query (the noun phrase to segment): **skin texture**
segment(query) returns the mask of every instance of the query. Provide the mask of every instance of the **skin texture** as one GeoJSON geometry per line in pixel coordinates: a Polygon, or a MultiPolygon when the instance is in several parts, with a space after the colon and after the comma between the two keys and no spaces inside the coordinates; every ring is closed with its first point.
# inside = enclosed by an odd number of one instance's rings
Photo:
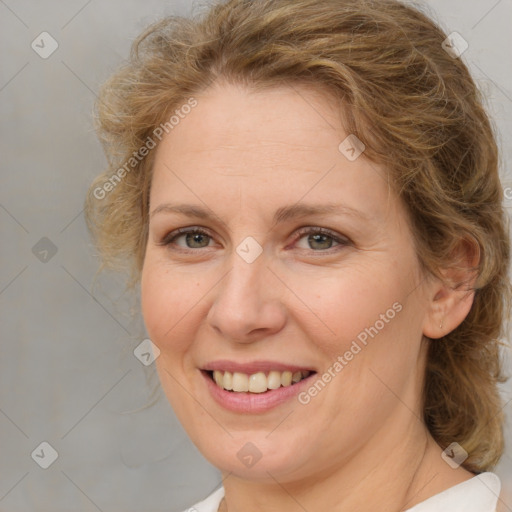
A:
{"type": "MultiPolygon", "coordinates": [[[[347,136],[337,110],[327,95],[300,84],[259,91],[220,82],[196,96],[199,105],[163,139],[157,150],[150,199],[150,213],[164,203],[195,205],[209,210],[207,218],[162,211],[151,216],[141,287],[143,313],[148,333],[161,352],[156,362],[163,389],[182,424],[205,457],[223,472],[226,500],[222,507],[231,511],[316,510],[403,510],[474,475],[463,469],[451,469],[441,458],[441,450],[423,425],[420,399],[427,346],[460,324],[470,309],[474,294],[455,290],[420,271],[405,209],[389,186],[385,169],[361,156],[350,162],[337,147],[347,136]],[[221,358],[243,363],[263,359],[316,369],[320,375],[348,350],[353,340],[397,302],[403,307],[307,406],[292,399],[265,413],[243,414],[225,410],[212,399],[199,369],[207,363],[221,358]],[[329,202],[341,205],[336,212],[272,222],[277,209],[292,205],[324,205],[329,202]],[[168,246],[158,244],[173,230],[198,225],[212,236],[202,238],[207,247],[188,248],[185,236],[176,237],[168,246]],[[328,249],[308,243],[308,234],[297,233],[307,226],[326,228],[342,241],[328,249]],[[250,235],[264,250],[253,263],[248,263],[235,252],[238,245],[250,235]],[[236,455],[247,442],[253,442],[263,457],[248,469],[236,455]]],[[[446,272],[447,280],[461,278],[446,272]]]]}

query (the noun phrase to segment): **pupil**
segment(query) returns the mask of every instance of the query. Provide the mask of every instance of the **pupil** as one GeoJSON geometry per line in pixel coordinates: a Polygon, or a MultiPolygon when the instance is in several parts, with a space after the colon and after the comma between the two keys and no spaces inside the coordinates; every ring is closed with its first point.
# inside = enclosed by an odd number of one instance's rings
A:
{"type": "Polygon", "coordinates": [[[327,249],[332,247],[332,238],[327,235],[319,234],[313,234],[308,237],[308,241],[312,249],[327,249]]]}
{"type": "Polygon", "coordinates": [[[206,235],[199,233],[188,233],[186,236],[186,241],[188,246],[194,248],[200,247],[204,247],[208,245],[208,240],[206,235]]]}

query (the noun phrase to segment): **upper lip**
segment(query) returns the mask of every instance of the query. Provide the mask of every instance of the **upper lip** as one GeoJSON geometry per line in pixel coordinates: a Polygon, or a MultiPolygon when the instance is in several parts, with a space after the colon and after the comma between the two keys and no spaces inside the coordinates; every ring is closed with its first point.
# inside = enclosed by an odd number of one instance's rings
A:
{"type": "Polygon", "coordinates": [[[227,371],[233,373],[244,373],[249,375],[260,372],[264,372],[277,371],[281,372],[288,371],[294,372],[299,371],[315,371],[310,367],[285,363],[261,360],[258,360],[250,362],[238,362],[227,360],[217,360],[208,363],[203,366],[202,369],[208,371],[227,371]]]}

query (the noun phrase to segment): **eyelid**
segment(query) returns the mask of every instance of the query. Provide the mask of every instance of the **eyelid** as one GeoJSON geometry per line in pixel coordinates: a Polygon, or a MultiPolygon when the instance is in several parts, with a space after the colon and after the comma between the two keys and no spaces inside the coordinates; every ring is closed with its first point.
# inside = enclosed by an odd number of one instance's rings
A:
{"type": "MultiPolygon", "coordinates": [[[[215,238],[211,232],[206,228],[198,226],[188,226],[175,229],[165,234],[156,244],[160,246],[166,246],[171,245],[172,241],[182,235],[190,233],[196,233],[203,234],[209,236],[213,241],[215,238]]],[[[193,250],[198,250],[196,249],[190,249],[193,250]]]]}
{"type": "MultiPolygon", "coordinates": [[[[300,228],[296,231],[296,235],[295,242],[301,238],[305,235],[310,234],[320,234],[328,236],[336,242],[341,245],[347,245],[353,242],[347,237],[341,235],[334,231],[330,229],[317,226],[307,226],[300,228]]],[[[326,251],[314,251],[317,252],[328,252],[326,251]]]]}

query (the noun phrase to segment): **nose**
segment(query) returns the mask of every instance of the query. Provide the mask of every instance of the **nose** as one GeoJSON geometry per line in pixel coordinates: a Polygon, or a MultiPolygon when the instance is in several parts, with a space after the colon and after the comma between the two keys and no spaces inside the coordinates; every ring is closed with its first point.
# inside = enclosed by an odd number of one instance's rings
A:
{"type": "Polygon", "coordinates": [[[280,296],[280,285],[267,267],[266,260],[262,254],[255,262],[248,263],[234,253],[231,269],[215,289],[215,294],[207,318],[208,324],[224,338],[239,343],[253,342],[279,332],[286,323],[286,311],[280,296]]]}

